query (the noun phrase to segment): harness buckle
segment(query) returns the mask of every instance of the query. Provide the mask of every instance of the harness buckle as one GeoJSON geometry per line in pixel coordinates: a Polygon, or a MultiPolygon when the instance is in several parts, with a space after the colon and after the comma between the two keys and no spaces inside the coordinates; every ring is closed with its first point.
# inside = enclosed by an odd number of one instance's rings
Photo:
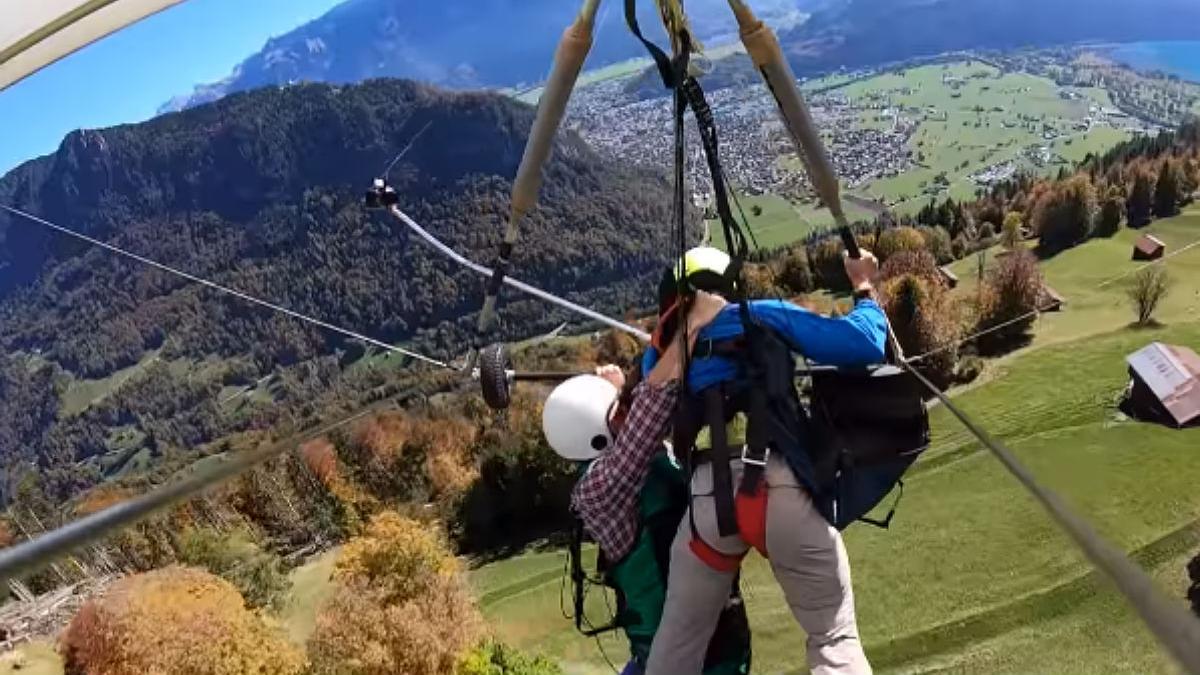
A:
{"type": "Polygon", "coordinates": [[[742,446],[741,457],[741,462],[745,465],[755,466],[764,468],[767,466],[771,453],[770,447],[765,448],[761,458],[753,457],[749,455],[750,448],[748,444],[742,446]]]}

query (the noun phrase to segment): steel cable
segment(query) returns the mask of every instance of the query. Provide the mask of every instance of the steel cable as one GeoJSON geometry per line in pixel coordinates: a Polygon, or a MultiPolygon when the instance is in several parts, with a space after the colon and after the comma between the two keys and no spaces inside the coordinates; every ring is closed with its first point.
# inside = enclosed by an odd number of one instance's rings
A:
{"type": "Polygon", "coordinates": [[[954,404],[951,400],[913,366],[906,363],[905,368],[949,410],[1001,463],[1018,482],[1037,500],[1056,523],[1069,535],[1093,566],[1104,574],[1137,612],[1159,641],[1188,672],[1200,675],[1200,623],[1183,604],[1169,599],[1155,585],[1148,575],[1122,552],[1106,541],[1082,518],[1073,512],[1055,492],[1042,486],[1011,450],[995,439],[954,404]]]}

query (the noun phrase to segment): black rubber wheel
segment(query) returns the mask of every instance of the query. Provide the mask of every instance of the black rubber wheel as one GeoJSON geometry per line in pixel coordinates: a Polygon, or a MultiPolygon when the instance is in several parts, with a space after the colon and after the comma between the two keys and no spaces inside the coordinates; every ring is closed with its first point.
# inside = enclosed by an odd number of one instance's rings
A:
{"type": "Polygon", "coordinates": [[[511,369],[511,362],[506,349],[503,344],[494,344],[482,349],[479,356],[480,382],[484,400],[489,407],[496,410],[503,410],[510,406],[511,399],[507,372],[511,369]]]}

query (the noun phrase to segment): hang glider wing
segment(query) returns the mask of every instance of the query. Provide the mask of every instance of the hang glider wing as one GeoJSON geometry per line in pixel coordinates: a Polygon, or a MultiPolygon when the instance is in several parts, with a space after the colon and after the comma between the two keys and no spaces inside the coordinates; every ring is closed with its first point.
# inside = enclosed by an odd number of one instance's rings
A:
{"type": "Polygon", "coordinates": [[[184,0],[0,0],[0,91],[46,66],[104,37],[157,12],[179,3],[184,0]]]}

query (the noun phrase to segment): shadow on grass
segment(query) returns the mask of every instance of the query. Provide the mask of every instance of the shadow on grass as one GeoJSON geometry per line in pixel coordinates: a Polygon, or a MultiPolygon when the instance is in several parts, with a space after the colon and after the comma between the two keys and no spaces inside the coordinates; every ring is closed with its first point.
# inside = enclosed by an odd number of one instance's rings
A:
{"type": "Polygon", "coordinates": [[[1135,331],[1152,331],[1167,328],[1169,324],[1165,324],[1155,319],[1152,318],[1144,324],[1136,321],[1127,324],[1126,328],[1135,331]]]}
{"type": "Polygon", "coordinates": [[[468,569],[473,570],[523,554],[551,552],[565,549],[570,543],[570,532],[554,531],[556,532],[542,532],[540,538],[532,541],[523,540],[506,545],[496,546],[484,551],[477,551],[466,554],[468,569]]]}

